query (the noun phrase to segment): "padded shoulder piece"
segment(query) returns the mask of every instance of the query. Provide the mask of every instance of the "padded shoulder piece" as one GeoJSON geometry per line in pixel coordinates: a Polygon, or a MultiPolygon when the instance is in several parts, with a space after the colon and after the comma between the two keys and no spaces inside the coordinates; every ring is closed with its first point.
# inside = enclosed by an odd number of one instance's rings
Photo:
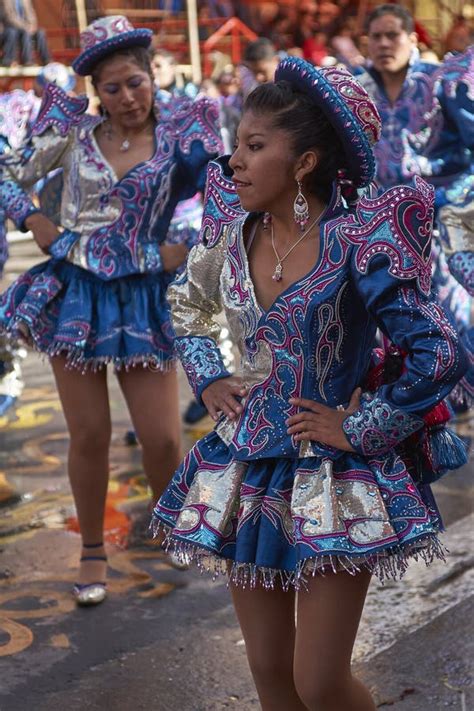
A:
{"type": "Polygon", "coordinates": [[[204,211],[199,240],[208,248],[213,248],[218,241],[223,227],[246,214],[241,205],[234,184],[230,178],[231,172],[228,166],[229,156],[225,156],[210,162],[207,169],[207,179],[204,200],[204,211]]]}
{"type": "Polygon", "coordinates": [[[68,96],[63,90],[53,84],[48,84],[45,90],[43,100],[38,117],[33,127],[32,132],[33,135],[41,135],[48,129],[52,127],[56,129],[60,135],[64,137],[72,127],[80,123],[82,115],[86,112],[89,101],[87,97],[83,96],[77,98],[68,96]]]}
{"type": "Polygon", "coordinates": [[[387,258],[389,275],[401,280],[416,279],[420,290],[426,295],[430,294],[431,278],[431,239],[434,210],[433,206],[434,196],[434,189],[417,175],[415,179],[416,187],[396,186],[374,199],[362,198],[357,205],[355,221],[353,216],[339,228],[343,238],[355,246],[355,266],[360,273],[366,274],[374,257],[383,256],[387,258]]]}
{"type": "Polygon", "coordinates": [[[207,153],[214,155],[219,154],[222,150],[222,144],[219,125],[219,111],[217,102],[204,97],[193,101],[187,99],[179,100],[172,103],[173,116],[172,121],[178,136],[180,151],[188,156],[192,150],[194,141],[201,143],[207,153]]]}

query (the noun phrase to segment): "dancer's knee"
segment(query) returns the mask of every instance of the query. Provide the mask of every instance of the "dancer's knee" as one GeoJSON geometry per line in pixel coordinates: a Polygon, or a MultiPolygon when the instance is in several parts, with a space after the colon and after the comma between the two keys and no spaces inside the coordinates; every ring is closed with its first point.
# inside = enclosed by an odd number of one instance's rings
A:
{"type": "Polygon", "coordinates": [[[324,711],[337,708],[337,701],[341,696],[341,689],[344,685],[344,680],[335,676],[324,676],[314,671],[305,673],[295,670],[294,677],[296,690],[304,705],[311,711],[324,711]]]}
{"type": "Polygon", "coordinates": [[[84,423],[83,425],[75,427],[70,433],[70,450],[88,456],[96,456],[107,452],[110,446],[111,434],[111,428],[105,425],[99,426],[92,423],[84,423]]]}

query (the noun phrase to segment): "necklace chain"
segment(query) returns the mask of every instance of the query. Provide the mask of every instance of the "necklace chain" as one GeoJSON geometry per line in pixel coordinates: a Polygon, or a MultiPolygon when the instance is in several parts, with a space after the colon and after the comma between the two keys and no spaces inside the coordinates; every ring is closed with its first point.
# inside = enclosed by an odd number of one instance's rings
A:
{"type": "MultiPolygon", "coordinates": [[[[118,133],[113,127],[109,119],[104,126],[104,131],[108,139],[111,141],[114,133],[118,135],[118,133]]],[[[131,143],[130,138],[126,137],[122,139],[122,141],[118,151],[122,152],[126,152],[131,148],[131,143]]],[[[144,132],[151,125],[147,122],[145,126],[139,131],[135,134],[135,138],[136,137],[144,132]]]]}
{"type": "Polygon", "coordinates": [[[274,273],[271,278],[275,281],[282,281],[283,266],[283,262],[298,245],[309,233],[319,221],[324,211],[324,208],[319,215],[313,220],[309,226],[298,239],[289,249],[284,256],[280,257],[275,246],[273,221],[271,221],[271,242],[273,250],[277,260],[274,273]]]}

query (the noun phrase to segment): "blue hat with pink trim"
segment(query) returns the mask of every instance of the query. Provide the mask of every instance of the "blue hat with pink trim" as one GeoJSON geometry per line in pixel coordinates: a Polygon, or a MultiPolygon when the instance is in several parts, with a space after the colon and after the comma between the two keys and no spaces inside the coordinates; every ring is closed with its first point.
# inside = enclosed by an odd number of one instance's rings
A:
{"type": "Polygon", "coordinates": [[[365,187],[371,182],[375,174],[375,160],[372,147],[380,138],[381,128],[381,121],[377,108],[366,91],[352,75],[344,68],[339,66],[322,68],[317,68],[298,57],[287,57],[280,62],[275,73],[275,81],[285,80],[293,86],[311,97],[315,104],[319,107],[336,131],[343,145],[348,168],[346,176],[357,187],[365,187]]]}
{"type": "Polygon", "coordinates": [[[81,54],[73,61],[72,66],[76,73],[82,76],[88,75],[96,64],[105,57],[119,50],[135,47],[147,47],[151,44],[153,32],[149,29],[142,28],[136,29],[124,15],[111,16],[99,18],[87,27],[80,35],[81,54]]]}

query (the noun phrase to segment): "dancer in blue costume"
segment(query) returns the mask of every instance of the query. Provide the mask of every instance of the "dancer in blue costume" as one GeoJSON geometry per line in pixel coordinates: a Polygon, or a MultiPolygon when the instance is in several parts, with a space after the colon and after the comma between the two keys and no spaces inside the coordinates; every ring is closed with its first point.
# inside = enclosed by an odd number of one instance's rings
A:
{"type": "Polygon", "coordinates": [[[405,8],[391,3],[377,6],[367,18],[368,49],[370,60],[370,66],[356,77],[370,95],[378,110],[382,121],[381,138],[374,147],[376,162],[376,181],[380,189],[384,190],[406,181],[401,168],[404,151],[402,132],[403,128],[414,134],[425,126],[424,116],[431,104],[431,75],[438,69],[436,64],[420,61],[413,18],[405,8]]]}
{"type": "MultiPolygon", "coordinates": [[[[400,183],[413,185],[413,173],[409,174],[406,168],[406,136],[423,136],[428,129],[428,115],[433,109],[433,87],[440,70],[439,65],[420,61],[417,46],[417,36],[414,30],[414,19],[404,7],[390,3],[376,7],[367,17],[368,49],[371,65],[358,79],[374,101],[382,120],[381,140],[373,147],[376,160],[376,182],[380,192],[400,183]]],[[[440,303],[453,314],[458,330],[465,332],[468,319],[469,308],[465,293],[446,267],[441,243],[436,232],[433,244],[433,289],[440,303]]],[[[451,140],[448,151],[444,154],[444,170],[446,175],[463,169],[466,158],[462,142],[451,140]]],[[[427,180],[434,186],[441,185],[439,176],[425,174],[427,180]]],[[[449,399],[454,403],[458,403],[460,388],[456,388],[449,399]]]]}
{"type": "Polygon", "coordinates": [[[426,127],[416,134],[406,133],[403,168],[406,179],[412,179],[413,175],[421,175],[436,185],[436,202],[438,209],[436,221],[441,236],[440,245],[443,251],[447,268],[464,290],[464,301],[459,295],[459,289],[448,292],[449,305],[455,312],[463,308],[468,314],[463,318],[464,324],[461,328],[464,343],[470,355],[471,367],[456,389],[455,396],[458,403],[468,407],[474,400],[474,328],[469,319],[474,293],[474,46],[469,48],[462,54],[447,56],[433,78],[432,104],[425,117],[426,127]]]}
{"type": "Polygon", "coordinates": [[[187,255],[187,245],[165,244],[169,223],[178,202],[204,189],[207,162],[221,150],[216,107],[208,99],[183,105],[171,117],[161,120],[154,103],[155,93],[148,52],[152,31],[133,28],[124,16],[99,18],[81,34],[82,52],[73,65],[79,75],[90,74],[103,108],[103,117],[86,115],[87,99],[71,98],[55,87],[48,87],[30,143],[0,162],[0,200],[6,212],[19,226],[31,229],[39,246],[51,257],[21,276],[0,299],[0,322],[4,330],[22,333],[39,351],[50,356],[70,435],[69,471],[84,546],[75,596],[79,604],[95,604],[106,598],[106,563],[103,542],[103,521],[109,469],[108,458],[111,431],[106,364],[114,365],[142,448],[144,468],[156,501],[179,462],[180,453],[177,379],[173,350],[173,334],[165,290],[187,255]],[[31,202],[23,189],[57,166],[63,169],[64,181],[61,205],[62,233],[31,202]]]}
{"type": "Polygon", "coordinates": [[[221,160],[210,164],[201,243],[190,252],[186,272],[169,290],[177,349],[196,396],[204,402],[217,425],[192,448],[154,509],[154,526],[168,530],[168,543],[185,558],[195,559],[204,570],[227,574],[263,710],[316,709],[323,711],[368,711],[375,708],[367,690],[350,675],[350,656],[371,575],[401,577],[411,558],[443,556],[438,537],[442,524],[428,482],[439,476],[423,453],[427,413],[449,393],[466,369],[465,356],[452,323],[430,296],[430,248],[433,190],[419,178],[416,188],[400,186],[375,199],[358,198],[356,189],[369,185],[375,168],[372,146],[380,135],[380,117],[366,92],[344,68],[317,69],[300,59],[288,58],[279,63],[274,84],[264,84],[248,96],[238,134],[238,145],[227,166],[221,160]],[[368,379],[376,327],[408,354],[402,371],[368,379]],[[226,371],[214,338],[219,330],[214,318],[222,306],[241,357],[240,370],[232,377],[226,371]]]}
{"type": "MultiPolygon", "coordinates": [[[[41,102],[39,97],[47,83],[54,83],[67,91],[71,90],[74,86],[75,81],[73,76],[66,66],[56,63],[51,63],[42,68],[36,79],[35,90],[28,91],[16,90],[0,95],[0,155],[12,148],[18,148],[26,139],[38,114],[41,102]]],[[[21,375],[20,359],[23,350],[18,347],[17,341],[6,334],[1,334],[0,339],[0,415],[4,414],[13,405],[23,389],[23,382],[21,375]]],[[[0,207],[0,279],[8,256],[8,249],[5,211],[0,207]]],[[[35,191],[41,186],[35,185],[35,191]]]]}

